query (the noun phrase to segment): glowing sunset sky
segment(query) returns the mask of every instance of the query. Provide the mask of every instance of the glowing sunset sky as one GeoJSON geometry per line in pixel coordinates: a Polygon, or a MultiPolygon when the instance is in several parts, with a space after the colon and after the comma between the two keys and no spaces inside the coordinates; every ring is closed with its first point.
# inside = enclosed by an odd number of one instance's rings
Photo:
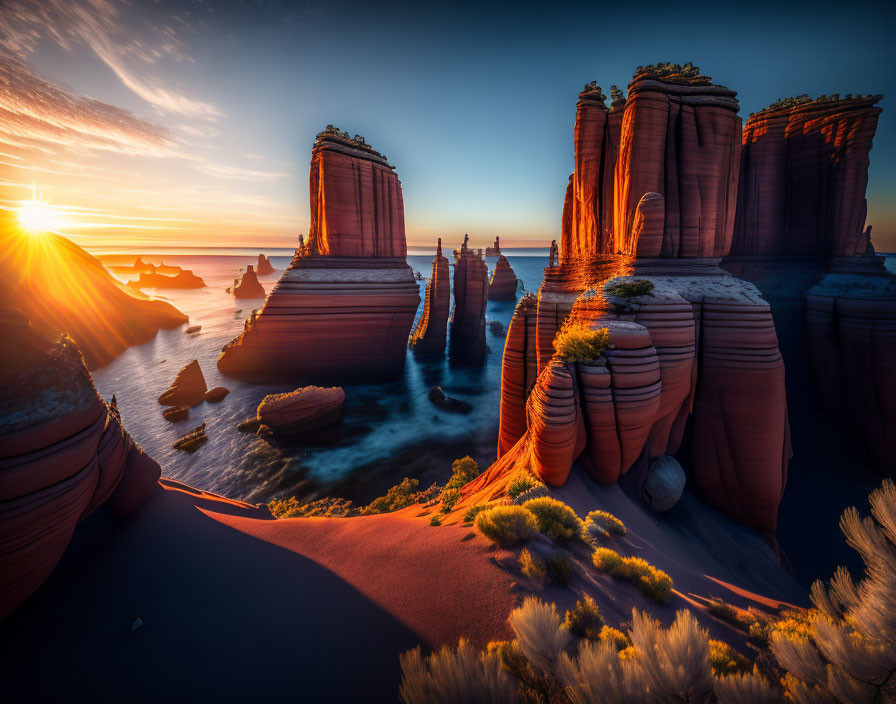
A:
{"type": "MultiPolygon", "coordinates": [[[[430,4],[187,0],[0,0],[0,208],[14,208],[36,188],[55,207],[60,230],[85,245],[291,246],[308,227],[308,168],[313,138],[328,122],[363,136],[396,166],[403,185],[409,244],[429,246],[437,235],[459,240],[466,231],[479,246],[500,234],[505,245],[543,245],[558,235],[565,187],[572,167],[572,131],[577,93],[588,80],[625,87],[637,65],[661,61],[694,62],[717,82],[738,91],[743,119],[782,96],[802,94],[893,93],[895,10],[853,1],[830,10],[817,3],[749,3],[738,9],[670,3],[562,4],[430,4]]],[[[896,118],[885,99],[871,160],[868,219],[878,251],[896,251],[896,118]]]]}

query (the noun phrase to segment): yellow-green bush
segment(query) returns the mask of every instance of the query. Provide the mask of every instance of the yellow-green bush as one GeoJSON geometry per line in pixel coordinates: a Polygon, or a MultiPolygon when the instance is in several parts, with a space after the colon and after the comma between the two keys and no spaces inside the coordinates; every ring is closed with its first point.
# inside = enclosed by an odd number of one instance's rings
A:
{"type": "Polygon", "coordinates": [[[480,472],[477,462],[469,456],[464,457],[456,460],[452,463],[452,475],[447,484],[446,489],[460,488],[476,477],[480,472]]]}
{"type": "Polygon", "coordinates": [[[523,506],[498,506],[479,513],[476,517],[475,523],[478,530],[487,538],[502,545],[511,545],[525,542],[535,536],[538,532],[538,523],[534,514],[523,506]]]}
{"type": "Polygon", "coordinates": [[[493,505],[487,502],[487,503],[476,504],[468,509],[465,513],[463,519],[463,523],[466,525],[471,525],[475,520],[477,515],[483,511],[492,507],[493,505]]]}
{"type": "Polygon", "coordinates": [[[593,554],[592,559],[598,570],[635,583],[646,596],[661,604],[667,604],[671,596],[673,581],[666,573],[650,565],[646,560],[636,557],[628,557],[624,558],[614,551],[607,548],[597,548],[593,554]]]}
{"type": "Polygon", "coordinates": [[[570,319],[561,327],[556,336],[553,343],[555,349],[566,362],[593,361],[602,355],[610,346],[609,328],[592,329],[589,321],[575,321],[570,319]]]}
{"type": "Polygon", "coordinates": [[[603,626],[600,631],[599,636],[599,641],[610,643],[619,652],[631,647],[631,642],[627,634],[617,629],[607,626],[603,626]]]}
{"type": "Polygon", "coordinates": [[[522,506],[535,515],[539,530],[552,540],[561,541],[566,541],[582,537],[583,523],[569,506],[558,500],[548,497],[540,497],[525,502],[522,506]]]}
{"type": "Polygon", "coordinates": [[[573,609],[565,611],[564,624],[569,631],[579,638],[595,641],[600,639],[601,630],[604,625],[597,603],[588,595],[577,601],[573,609]]]}
{"type": "Polygon", "coordinates": [[[709,639],[709,653],[711,666],[713,674],[717,676],[733,674],[746,673],[751,672],[751,664],[746,658],[725,642],[717,640],[709,639]]]}
{"type": "Polygon", "coordinates": [[[549,555],[546,560],[546,564],[548,572],[552,580],[559,584],[567,584],[572,578],[576,572],[576,565],[569,553],[564,550],[556,550],[549,555]]]}
{"type": "Polygon", "coordinates": [[[417,479],[411,479],[406,477],[398,484],[389,489],[386,495],[378,498],[365,507],[361,508],[360,513],[363,515],[368,515],[384,513],[395,511],[408,506],[415,502],[415,495],[419,482],[417,479]]]}
{"type": "Polygon", "coordinates": [[[547,576],[547,569],[545,563],[538,558],[532,555],[528,549],[523,549],[520,554],[518,560],[522,573],[528,577],[539,580],[545,580],[547,576]]]}
{"type": "Polygon", "coordinates": [[[619,297],[628,298],[646,295],[651,295],[655,287],[652,281],[642,279],[618,283],[612,286],[608,286],[605,290],[606,293],[619,297]]]}
{"type": "Polygon", "coordinates": [[[446,488],[441,496],[441,512],[446,513],[450,512],[454,506],[460,499],[462,495],[459,488],[446,488]]]}
{"type": "Polygon", "coordinates": [[[520,472],[512,476],[507,486],[507,493],[510,498],[514,499],[521,494],[537,486],[543,486],[543,483],[532,474],[528,472],[520,472]]]}
{"type": "Polygon", "coordinates": [[[626,528],[623,522],[610,513],[600,510],[593,510],[586,515],[585,522],[586,531],[590,525],[596,525],[608,533],[623,536],[626,534],[626,528]]]}
{"type": "Polygon", "coordinates": [[[430,526],[440,526],[441,524],[441,518],[437,515],[433,515],[431,518],[430,522],[430,526]]]}

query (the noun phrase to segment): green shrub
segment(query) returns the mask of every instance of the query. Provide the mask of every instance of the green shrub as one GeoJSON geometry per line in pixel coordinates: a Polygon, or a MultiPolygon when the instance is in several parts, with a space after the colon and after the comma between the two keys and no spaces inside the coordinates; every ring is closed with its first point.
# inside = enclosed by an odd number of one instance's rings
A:
{"type": "Polygon", "coordinates": [[[346,517],[354,511],[351,500],[329,497],[307,503],[301,504],[295,496],[287,499],[274,499],[267,504],[275,518],[308,517],[346,517]]]}
{"type": "Polygon", "coordinates": [[[507,486],[507,494],[513,500],[523,493],[537,486],[545,486],[539,479],[529,472],[519,472],[511,478],[507,486]]]}
{"type": "Polygon", "coordinates": [[[673,581],[666,573],[650,565],[646,560],[636,557],[628,557],[624,558],[614,551],[607,548],[597,548],[593,554],[592,559],[595,566],[598,570],[635,583],[646,596],[661,604],[667,604],[671,596],[673,581]]]}
{"type": "Polygon", "coordinates": [[[558,332],[553,343],[555,349],[566,362],[593,361],[602,355],[610,346],[609,328],[592,329],[589,321],[576,321],[569,319],[558,332]]]}
{"type": "Polygon", "coordinates": [[[438,514],[431,516],[430,522],[430,526],[441,526],[441,520],[440,516],[438,514]]]}
{"type": "Polygon", "coordinates": [[[653,295],[654,285],[651,281],[644,279],[618,283],[605,289],[606,293],[619,297],[628,298],[636,297],[644,295],[653,295]]]}
{"type": "Polygon", "coordinates": [[[538,558],[532,555],[528,549],[523,549],[520,554],[518,560],[522,573],[528,577],[539,580],[545,580],[547,576],[547,569],[544,562],[538,558]]]}
{"type": "Polygon", "coordinates": [[[576,566],[574,561],[568,552],[564,550],[556,550],[549,555],[546,561],[547,569],[550,576],[553,581],[559,584],[567,584],[576,572],[576,566]]]}
{"type": "Polygon", "coordinates": [[[522,505],[532,499],[551,495],[546,485],[542,484],[539,484],[524,491],[515,498],[512,499],[512,503],[516,505],[522,505]]]}
{"type": "Polygon", "coordinates": [[[511,545],[524,542],[535,536],[538,532],[538,523],[534,514],[526,508],[519,506],[497,506],[477,514],[475,522],[477,529],[487,538],[502,545],[511,545]]]}
{"type": "Polygon", "coordinates": [[[569,506],[558,500],[548,497],[540,497],[525,502],[523,506],[534,514],[537,520],[539,530],[552,540],[559,541],[566,541],[582,537],[583,523],[569,506]]]}
{"type": "Polygon", "coordinates": [[[377,498],[367,506],[362,508],[359,512],[363,515],[368,515],[392,512],[408,506],[415,502],[415,494],[419,481],[416,479],[404,478],[401,483],[390,488],[385,496],[377,498]]]}
{"type": "Polygon", "coordinates": [[[441,497],[441,512],[446,513],[450,512],[462,495],[459,488],[446,488],[441,497]]]}
{"type": "Polygon", "coordinates": [[[595,510],[588,513],[585,519],[585,527],[587,531],[589,525],[596,525],[608,533],[623,536],[626,534],[626,528],[622,521],[613,515],[607,512],[599,510],[595,510]]]}
{"type": "Polygon", "coordinates": [[[604,625],[599,634],[599,640],[603,642],[610,643],[616,650],[620,652],[630,647],[631,642],[628,636],[623,632],[617,629],[604,625]]]}
{"type": "Polygon", "coordinates": [[[481,504],[477,504],[469,508],[465,513],[463,519],[463,523],[466,525],[470,525],[474,522],[477,515],[483,511],[492,507],[491,503],[483,503],[481,504]]]}
{"type": "Polygon", "coordinates": [[[460,488],[480,474],[480,471],[477,463],[469,455],[456,460],[452,463],[452,475],[447,484],[445,489],[460,488]]]}
{"type": "Polygon", "coordinates": [[[577,601],[573,609],[566,611],[565,615],[564,624],[571,633],[580,638],[595,641],[599,640],[603,624],[603,620],[596,602],[588,595],[577,601]]]}
{"type": "Polygon", "coordinates": [[[717,676],[733,674],[747,673],[751,671],[751,664],[746,658],[735,650],[729,645],[722,641],[709,639],[709,653],[711,666],[713,674],[717,676]]]}

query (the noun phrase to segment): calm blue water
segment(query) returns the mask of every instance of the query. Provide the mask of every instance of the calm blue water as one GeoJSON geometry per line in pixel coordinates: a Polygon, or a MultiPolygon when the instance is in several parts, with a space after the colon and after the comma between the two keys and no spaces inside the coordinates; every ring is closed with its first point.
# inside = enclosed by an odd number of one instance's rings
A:
{"type": "MultiPolygon", "coordinates": [[[[343,420],[328,429],[313,432],[313,438],[287,447],[236,431],[237,423],[255,414],[255,408],[265,395],[294,389],[294,385],[254,385],[220,375],[215,363],[222,347],[239,333],[252,309],[262,307],[263,301],[238,301],[223,291],[243,267],[256,257],[243,249],[234,254],[144,254],[145,261],[183,266],[205,279],[207,289],[155,291],[190,316],[190,325],[203,325],[199,335],[186,335],[183,328],[159,332],[151,342],[127,350],[107,367],[94,372],[95,385],[105,399],[115,394],[126,428],[142,447],[162,464],[164,475],[225,496],[257,502],[283,495],[310,497],[332,493],[365,502],[406,476],[419,477],[422,486],[448,478],[451,460],[469,454],[485,466],[493,462],[497,436],[501,361],[505,333],[497,334],[487,329],[488,355],[482,366],[456,368],[446,359],[421,363],[409,352],[403,379],[386,385],[345,387],[347,398],[343,420]],[[198,359],[209,387],[226,386],[231,392],[221,404],[203,404],[190,410],[190,418],[173,424],[164,420],[156,399],[169,385],[178,371],[193,359],[198,359]],[[439,384],[448,395],[469,401],[475,410],[467,416],[448,413],[435,408],[428,399],[429,389],[439,384]],[[172,445],[182,435],[205,420],[209,442],[192,455],[173,450],[172,445]]],[[[538,290],[547,260],[547,248],[507,256],[528,290],[538,290]]],[[[488,302],[487,318],[508,325],[515,306],[514,302],[488,302]]],[[[408,263],[427,278],[431,272],[432,254],[410,254],[408,263]]],[[[291,258],[269,250],[273,265],[282,270],[291,258]]],[[[279,277],[279,272],[261,279],[268,292],[279,277]]],[[[425,282],[421,282],[420,315],[425,282]]],[[[132,264],[134,254],[121,259],[132,264]]],[[[490,270],[497,260],[488,258],[490,270]]]]}

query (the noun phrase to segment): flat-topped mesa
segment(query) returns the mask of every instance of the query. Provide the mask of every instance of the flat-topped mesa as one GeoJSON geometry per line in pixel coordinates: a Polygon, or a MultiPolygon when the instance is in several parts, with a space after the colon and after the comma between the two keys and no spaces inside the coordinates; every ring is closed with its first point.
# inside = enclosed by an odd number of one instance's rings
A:
{"type": "Polygon", "coordinates": [[[259,315],[249,320],[242,335],[224,348],[217,365],[222,372],[250,379],[283,378],[302,383],[347,382],[354,380],[377,381],[401,375],[404,365],[408,338],[420,299],[418,286],[407,260],[401,185],[393,167],[360,136],[353,137],[329,125],[313,142],[310,175],[311,226],[307,238],[301,238],[293,260],[272,291],[259,315]]]}
{"type": "Polygon", "coordinates": [[[457,253],[454,268],[454,307],[451,319],[451,330],[449,348],[451,359],[463,361],[481,361],[486,355],[485,318],[488,296],[488,268],[482,257],[468,248],[468,235],[465,235],[464,243],[457,253]]]}
{"type": "Polygon", "coordinates": [[[875,105],[883,96],[823,96],[815,100],[804,95],[778,101],[762,111],[751,115],[744,126],[737,213],[731,256],[777,256],[848,257],[865,255],[870,249],[870,228],[865,230],[866,208],[865,192],[868,180],[869,154],[881,109],[875,105]]]}
{"type": "Polygon", "coordinates": [[[518,283],[517,278],[508,260],[501,252],[500,247],[499,238],[496,238],[494,248],[498,257],[495,268],[489,283],[488,298],[495,300],[516,300],[516,291],[518,283]]]}
{"type": "Polygon", "coordinates": [[[578,96],[575,132],[575,169],[568,186],[561,238],[561,262],[586,261],[597,255],[626,254],[642,259],[717,258],[728,252],[734,222],[741,125],[735,92],[713,83],[693,65],[661,64],[638,68],[628,88],[627,101],[615,86],[611,89],[612,107],[608,111],[602,90],[592,81],[578,96]],[[653,219],[654,232],[648,237],[639,236],[639,205],[646,194],[657,194],[662,200],[662,217],[653,219]]]}
{"type": "Polygon", "coordinates": [[[426,286],[423,312],[409,340],[409,347],[418,355],[444,355],[447,337],[447,325],[450,313],[450,294],[449,261],[442,254],[442,240],[438,238],[437,252],[432,265],[432,274],[426,286]]]}

